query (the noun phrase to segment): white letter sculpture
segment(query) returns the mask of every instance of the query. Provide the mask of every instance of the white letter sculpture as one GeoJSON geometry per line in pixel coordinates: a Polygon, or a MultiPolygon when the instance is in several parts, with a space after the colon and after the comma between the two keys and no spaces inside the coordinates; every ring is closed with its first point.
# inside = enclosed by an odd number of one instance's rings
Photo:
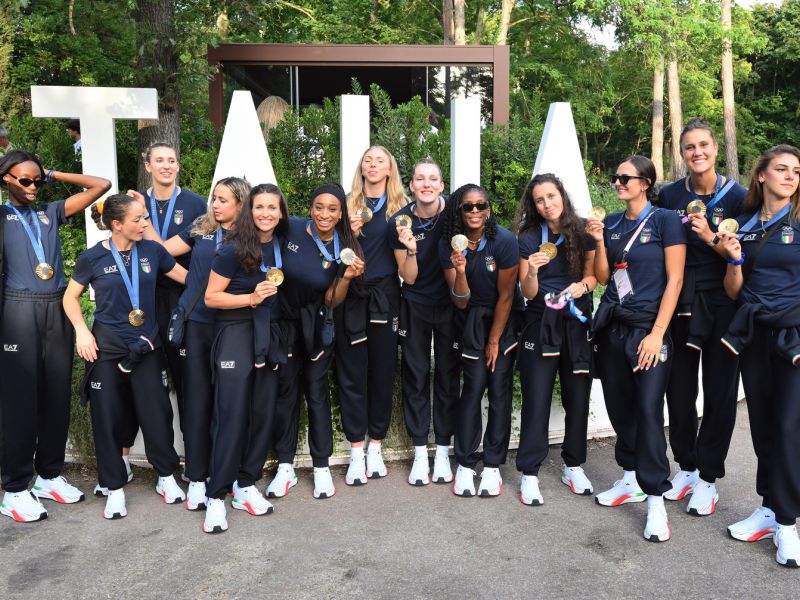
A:
{"type": "Polygon", "coordinates": [[[340,178],[341,184],[347,194],[350,193],[354,174],[359,166],[362,154],[370,147],[370,118],[369,95],[342,95],[340,101],[340,178]]]}
{"type": "Polygon", "coordinates": [[[450,188],[451,192],[463,185],[469,183],[480,185],[480,155],[481,139],[480,100],[477,96],[466,98],[456,98],[451,101],[451,147],[450,170],[450,188]]]}

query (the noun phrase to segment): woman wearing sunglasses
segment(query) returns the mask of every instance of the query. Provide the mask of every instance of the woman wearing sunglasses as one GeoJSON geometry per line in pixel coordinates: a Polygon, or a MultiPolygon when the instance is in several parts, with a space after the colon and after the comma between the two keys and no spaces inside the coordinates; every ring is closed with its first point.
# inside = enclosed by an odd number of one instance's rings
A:
{"type": "Polygon", "coordinates": [[[561,386],[561,399],[565,412],[565,435],[562,450],[563,465],[561,479],[575,494],[590,495],[593,489],[581,466],[586,460],[586,440],[591,384],[590,368],[591,349],[587,336],[593,306],[591,293],[596,284],[594,273],[595,240],[585,232],[585,222],[577,216],[561,181],[554,174],[537,174],[528,185],[521,199],[522,217],[519,236],[519,280],[527,305],[520,343],[519,366],[523,401],[517,467],[523,474],[520,486],[520,500],[526,505],[540,505],[544,502],[539,488],[538,471],[547,456],[549,444],[548,429],[554,384],[558,373],[561,386]]]}
{"type": "Polygon", "coordinates": [[[691,493],[686,511],[699,516],[712,514],[719,499],[715,481],[725,474],[724,464],[735,425],[739,373],[738,358],[716,342],[725,333],[736,310],[735,303],[725,294],[721,284],[725,273],[725,262],[716,232],[723,220],[738,217],[746,192],[745,188],[717,173],[715,168],[718,146],[713,131],[703,120],[691,119],[681,133],[680,146],[690,175],[663,188],[659,193],[658,206],[674,211],[683,219],[688,243],[683,285],[677,311],[670,328],[674,351],[666,397],[669,413],[669,440],[679,470],[672,480],[672,489],[663,495],[668,500],[680,500],[691,493]],[[699,368],[702,360],[704,417],[698,431],[697,399],[699,368]],[[697,212],[687,211],[687,207],[700,208],[698,201],[706,208],[697,212]]]}
{"type": "Polygon", "coordinates": [[[440,168],[433,160],[424,158],[415,165],[409,187],[415,200],[396,213],[390,222],[389,239],[403,281],[400,317],[400,337],[402,345],[402,373],[403,407],[406,427],[415,449],[415,458],[407,481],[413,486],[427,485],[431,480],[427,446],[431,417],[430,373],[431,369],[431,342],[434,348],[435,366],[434,374],[433,421],[436,449],[433,470],[433,482],[448,483],[454,480],[449,459],[449,446],[454,432],[456,411],[459,395],[459,352],[454,346],[456,339],[454,310],[438,259],[439,244],[444,226],[445,199],[441,197],[444,187],[440,168]]]}
{"type": "Polygon", "coordinates": [[[453,488],[454,494],[465,497],[476,496],[474,480],[482,429],[481,401],[487,388],[489,405],[488,420],[483,440],[483,468],[478,496],[498,496],[502,491],[502,481],[499,466],[505,463],[511,429],[512,394],[516,339],[515,316],[511,311],[521,308],[521,298],[517,292],[518,246],[514,234],[497,224],[486,190],[474,184],[467,184],[454,191],[447,204],[443,234],[439,246],[439,256],[452,301],[458,310],[457,319],[463,383],[457,411],[454,445],[454,452],[458,465],[453,488]],[[466,241],[466,249],[459,251],[459,241],[466,241]]]}
{"type": "Polygon", "coordinates": [[[345,481],[347,485],[364,485],[368,478],[379,478],[387,475],[381,452],[381,442],[386,435],[391,421],[393,385],[396,369],[400,290],[396,263],[387,239],[390,217],[407,204],[395,158],[383,146],[373,146],[365,151],[353,179],[351,192],[348,198],[348,213],[353,234],[357,237],[363,253],[366,270],[363,277],[351,284],[346,300],[337,308],[335,344],[338,386],[343,430],[351,448],[350,462],[345,481]],[[365,462],[364,439],[367,434],[370,439],[365,462]]]}
{"type": "Polygon", "coordinates": [[[61,303],[66,285],[58,228],[109,190],[111,183],[104,178],[44,170],[36,156],[14,149],[0,160],[0,176],[8,194],[8,202],[0,207],[0,225],[3,229],[3,269],[4,291],[0,303],[0,370],[3,374],[0,390],[0,469],[4,494],[0,512],[20,522],[38,521],[47,517],[47,512],[37,499],[46,498],[61,503],[79,502],[85,496],[61,477],[69,424],[74,331],[62,308],[61,303]],[[84,188],[82,192],[52,203],[35,206],[37,194],[45,182],[59,182],[84,188]],[[39,474],[30,493],[27,488],[35,471],[39,474]]]}
{"type": "Polygon", "coordinates": [[[677,304],[683,277],[686,237],[679,218],[674,212],[652,207],[656,175],[653,163],[646,157],[635,155],[622,162],[611,179],[619,199],[625,202],[626,210],[606,217],[603,222],[590,217],[587,229],[597,243],[594,267],[597,280],[607,287],[595,316],[592,328],[597,371],[602,383],[607,410],[617,436],[615,455],[624,475],[612,488],[595,496],[597,503],[606,506],[618,506],[624,503],[649,501],[644,538],[656,542],[668,541],[671,535],[662,495],[671,489],[664,431],[663,406],[672,355],[672,344],[667,330],[677,304]]]}

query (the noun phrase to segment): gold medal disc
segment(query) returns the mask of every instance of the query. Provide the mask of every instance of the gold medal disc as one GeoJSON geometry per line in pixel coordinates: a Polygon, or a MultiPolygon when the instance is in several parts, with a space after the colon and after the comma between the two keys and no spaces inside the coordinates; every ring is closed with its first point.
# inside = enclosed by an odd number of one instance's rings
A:
{"type": "Polygon", "coordinates": [[[143,310],[138,309],[130,311],[128,318],[130,324],[135,327],[138,327],[144,324],[145,320],[145,314],[143,310]]]}
{"type": "Polygon", "coordinates": [[[47,263],[43,262],[36,265],[35,269],[35,273],[38,278],[42,280],[47,280],[51,279],[54,275],[54,270],[52,266],[47,263]]]}
{"type": "Polygon", "coordinates": [[[729,218],[723,220],[718,227],[718,231],[728,232],[734,234],[738,233],[739,229],[739,225],[737,221],[733,218],[729,218]]]}
{"type": "Polygon", "coordinates": [[[467,249],[469,241],[467,237],[461,234],[457,234],[451,238],[451,247],[454,251],[461,252],[467,249]]]}
{"type": "Polygon", "coordinates": [[[348,265],[352,265],[356,256],[355,251],[349,248],[343,248],[340,253],[339,258],[343,264],[348,265]]]}
{"type": "Polygon", "coordinates": [[[698,200],[694,200],[687,205],[686,214],[689,215],[698,214],[705,217],[706,211],[706,205],[702,201],[698,200]]]}
{"type": "Polygon", "coordinates": [[[282,270],[274,267],[268,270],[266,274],[266,281],[280,287],[284,280],[284,274],[282,270]]]}
{"type": "Polygon", "coordinates": [[[373,217],[373,211],[367,207],[364,207],[357,212],[358,217],[361,219],[364,224],[368,223],[373,217]]]}
{"type": "Polygon", "coordinates": [[[603,207],[597,206],[592,206],[589,212],[589,217],[602,221],[606,216],[606,211],[603,207]]]}
{"type": "Polygon", "coordinates": [[[556,245],[552,243],[548,242],[543,244],[539,247],[539,251],[547,256],[551,260],[555,259],[557,255],[558,251],[556,245]]]}
{"type": "Polygon", "coordinates": [[[396,226],[406,228],[411,228],[412,224],[412,220],[410,216],[405,214],[399,215],[396,219],[396,226]]]}

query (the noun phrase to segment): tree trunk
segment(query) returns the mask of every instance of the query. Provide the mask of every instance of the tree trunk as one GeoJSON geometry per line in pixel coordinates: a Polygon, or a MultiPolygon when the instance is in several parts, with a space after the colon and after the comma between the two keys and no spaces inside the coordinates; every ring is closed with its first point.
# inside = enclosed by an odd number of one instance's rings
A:
{"type": "Polygon", "coordinates": [[[722,76],[723,112],[724,122],[724,138],[726,157],[726,173],[729,179],[739,180],[739,176],[736,132],[733,69],[732,47],[731,34],[731,0],[722,0],[722,23],[723,31],[722,76]]]}
{"type": "Polygon", "coordinates": [[[497,45],[507,45],[508,31],[509,29],[511,16],[514,4],[514,0],[502,0],[501,15],[501,23],[497,38],[497,45]]]}
{"type": "MultiPolygon", "coordinates": [[[[135,12],[135,19],[139,54],[136,67],[140,87],[156,88],[158,96],[159,120],[139,120],[138,144],[140,153],[144,152],[153,142],[165,142],[175,147],[178,154],[180,150],[180,116],[176,81],[177,75],[177,65],[175,43],[175,8],[176,0],[138,0],[135,12]]],[[[149,178],[140,161],[138,173],[138,187],[143,190],[149,183],[149,178]]]]}
{"type": "Polygon", "coordinates": [[[674,58],[669,61],[667,78],[668,82],[668,95],[671,137],[671,175],[673,181],[684,177],[684,166],[680,146],[680,135],[683,125],[681,102],[679,73],[677,59],[674,58]]]}
{"type": "Polygon", "coordinates": [[[374,0],[371,10],[370,15],[370,23],[372,24],[376,23],[377,19],[377,12],[380,6],[380,0],[374,0]]]}
{"type": "Polygon", "coordinates": [[[652,136],[651,157],[656,169],[657,181],[664,181],[663,155],[664,127],[664,60],[662,55],[654,68],[653,85],[652,128],[652,136]]]}
{"type": "Polygon", "coordinates": [[[481,3],[478,7],[476,22],[475,37],[474,44],[479,46],[482,42],[484,27],[485,10],[483,5],[481,3]]]}
{"type": "Polygon", "coordinates": [[[453,45],[453,25],[454,9],[453,0],[442,0],[443,38],[443,43],[446,45],[453,45]]]}
{"type": "Polygon", "coordinates": [[[76,36],[76,31],[74,25],[74,0],[70,0],[68,8],[68,19],[70,32],[72,36],[76,36]]]}
{"type": "Polygon", "coordinates": [[[454,39],[455,45],[461,46],[466,45],[465,20],[465,0],[453,0],[454,12],[454,39]]]}

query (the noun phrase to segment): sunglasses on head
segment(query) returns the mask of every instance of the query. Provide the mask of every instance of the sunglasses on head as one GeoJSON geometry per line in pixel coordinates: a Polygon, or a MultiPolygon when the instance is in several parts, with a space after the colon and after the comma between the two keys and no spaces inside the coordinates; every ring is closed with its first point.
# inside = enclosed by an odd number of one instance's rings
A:
{"type": "Polygon", "coordinates": [[[647,180],[647,178],[641,176],[637,176],[624,174],[620,175],[621,174],[615,174],[610,177],[611,184],[615,184],[618,180],[622,185],[627,185],[630,180],[634,179],[647,180]]]}
{"type": "Polygon", "coordinates": [[[7,173],[12,177],[17,180],[17,181],[21,187],[28,187],[34,185],[37,189],[46,184],[45,179],[41,178],[33,180],[26,178],[22,178],[18,177],[11,173],[7,173]]]}
{"type": "Polygon", "coordinates": [[[484,201],[485,202],[471,203],[464,203],[461,205],[461,209],[464,213],[468,213],[476,211],[481,212],[489,209],[489,203],[484,201]]]}

